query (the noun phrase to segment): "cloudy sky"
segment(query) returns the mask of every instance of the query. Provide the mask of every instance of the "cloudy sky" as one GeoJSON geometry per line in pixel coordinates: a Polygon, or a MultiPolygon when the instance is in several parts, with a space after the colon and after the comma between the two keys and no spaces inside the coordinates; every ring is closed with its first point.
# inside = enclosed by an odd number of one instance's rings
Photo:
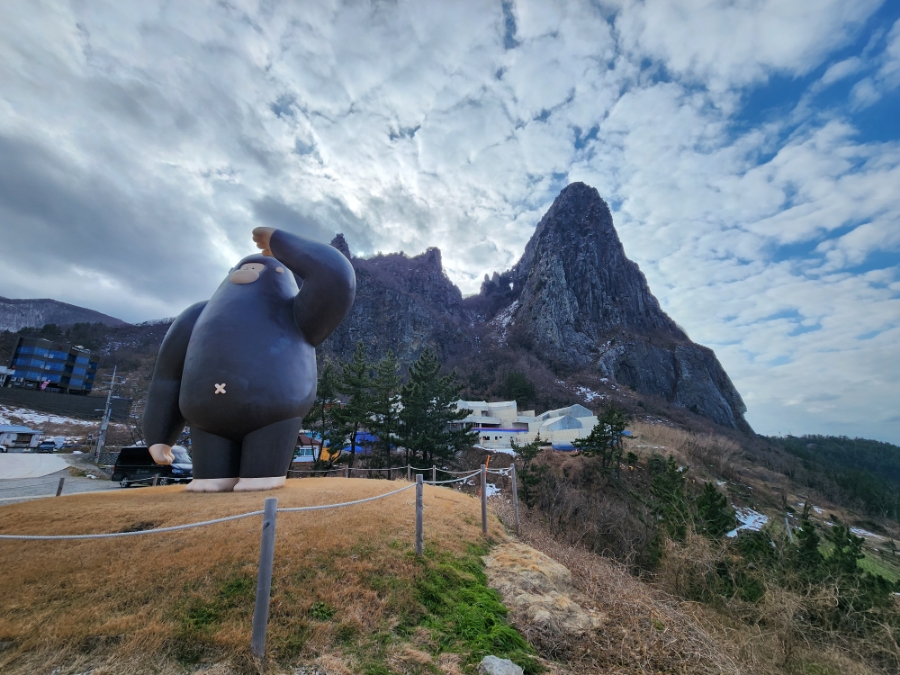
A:
{"type": "Polygon", "coordinates": [[[507,269],[517,260],[541,215],[566,183],[584,180],[609,202],[627,254],[640,265],[665,310],[698,342],[713,347],[749,406],[748,419],[759,433],[840,433],[900,442],[900,5],[887,0],[679,0],[303,2],[4,1],[0,8],[0,295],[15,298],[51,297],[135,321],[170,316],[210,294],[230,265],[254,249],[249,232],[258,224],[282,227],[325,241],[341,230],[356,255],[441,247],[447,274],[467,294],[476,292],[484,273],[507,269]]]}

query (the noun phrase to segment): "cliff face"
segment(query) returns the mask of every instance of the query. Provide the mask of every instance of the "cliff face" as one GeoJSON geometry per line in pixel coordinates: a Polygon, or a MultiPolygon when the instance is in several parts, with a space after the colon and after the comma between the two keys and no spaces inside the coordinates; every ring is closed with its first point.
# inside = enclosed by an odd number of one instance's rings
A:
{"type": "Polygon", "coordinates": [[[410,258],[403,254],[380,255],[369,259],[352,257],[341,235],[331,243],[349,257],[357,274],[357,293],[353,308],[348,316],[322,347],[323,352],[342,361],[350,358],[358,342],[365,344],[369,357],[380,358],[391,349],[402,363],[412,363],[427,346],[446,357],[460,354],[473,348],[472,334],[466,328],[460,291],[443,273],[440,250],[433,248],[418,256],[410,258]]]}
{"type": "Polygon", "coordinates": [[[370,357],[380,357],[391,348],[403,363],[411,363],[427,345],[455,364],[477,363],[484,348],[526,353],[557,372],[594,374],[690,409],[728,427],[750,430],[743,418],[746,406],[712,351],[694,343],[660,307],[638,266],[627,258],[612,222],[610,211],[595,189],[577,182],[564,189],[538,225],[521,259],[512,270],[485,278],[479,295],[465,299],[443,272],[440,251],[432,248],[416,258],[394,253],[367,259],[353,258],[340,234],[332,244],[350,258],[357,273],[357,298],[352,312],[323,347],[323,352],[341,361],[350,357],[358,341],[364,342],[370,357]]]}
{"type": "Polygon", "coordinates": [[[607,206],[595,189],[577,182],[564,189],[539,224],[522,257],[510,273],[515,297],[505,330],[520,332],[543,358],[572,370],[596,369],[605,376],[645,394],[654,394],[693,410],[729,427],[749,429],[742,417],[747,408],[711,349],[694,344],[660,307],[638,266],[626,257],[607,206]]]}
{"type": "Polygon", "coordinates": [[[0,331],[5,330],[15,332],[24,327],[41,327],[52,322],[59,326],[65,326],[77,323],[100,323],[110,326],[125,325],[124,321],[92,310],[49,299],[39,299],[17,300],[0,297],[0,331]]]}

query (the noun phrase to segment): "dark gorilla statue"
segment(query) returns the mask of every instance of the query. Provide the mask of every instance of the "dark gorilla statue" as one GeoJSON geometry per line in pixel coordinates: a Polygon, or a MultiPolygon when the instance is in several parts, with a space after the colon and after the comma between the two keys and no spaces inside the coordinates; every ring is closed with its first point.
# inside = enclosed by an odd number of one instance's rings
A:
{"type": "Polygon", "coordinates": [[[191,306],[174,321],[163,341],[148,394],[143,423],[145,440],[156,463],[169,465],[174,459],[170,448],[187,422],[191,426],[194,479],[186,489],[200,492],[262,490],[283,486],[296,444],[298,431],[315,398],[317,381],[315,348],[331,334],[349,312],[355,296],[356,278],[350,263],[338,250],[274,228],[255,228],[252,236],[263,253],[242,259],[208,301],[191,306]]]}

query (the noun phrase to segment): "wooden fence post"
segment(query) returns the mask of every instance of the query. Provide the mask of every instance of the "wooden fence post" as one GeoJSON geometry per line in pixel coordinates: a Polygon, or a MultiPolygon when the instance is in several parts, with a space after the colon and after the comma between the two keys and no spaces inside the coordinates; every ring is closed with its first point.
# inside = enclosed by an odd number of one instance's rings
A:
{"type": "Polygon", "coordinates": [[[345,478],[349,478],[350,476],[350,468],[349,466],[344,468],[344,476],[345,478]]]}
{"type": "Polygon", "coordinates": [[[152,486],[156,486],[158,485],[159,477],[160,477],[159,474],[155,474],[153,477],[152,482],[152,486]]]}
{"type": "Polygon", "coordinates": [[[63,490],[64,483],[65,479],[65,477],[60,477],[57,490],[56,493],[56,497],[60,496],[63,490]]]}
{"type": "Polygon", "coordinates": [[[423,543],[423,478],[421,474],[416,474],[416,522],[415,545],[416,555],[422,557],[424,548],[423,543]]]}
{"type": "Polygon", "coordinates": [[[251,649],[253,654],[261,660],[265,658],[267,625],[269,610],[274,552],[276,518],[277,514],[277,498],[266,498],[264,506],[256,596],[252,627],[251,649]]]}
{"type": "Polygon", "coordinates": [[[515,525],[516,533],[520,534],[520,527],[519,510],[517,490],[517,476],[514,462],[511,466],[511,471],[510,475],[511,481],[512,496],[515,518],[515,525]]]}
{"type": "Polygon", "coordinates": [[[486,488],[487,464],[483,462],[481,469],[481,494],[482,526],[483,534],[487,535],[487,492],[486,488]]]}
{"type": "Polygon", "coordinates": [[[411,466],[409,465],[407,465],[407,481],[410,481],[411,479],[411,466]]]}
{"type": "Polygon", "coordinates": [[[436,467],[437,466],[433,465],[432,470],[432,483],[436,483],[436,467]]]}

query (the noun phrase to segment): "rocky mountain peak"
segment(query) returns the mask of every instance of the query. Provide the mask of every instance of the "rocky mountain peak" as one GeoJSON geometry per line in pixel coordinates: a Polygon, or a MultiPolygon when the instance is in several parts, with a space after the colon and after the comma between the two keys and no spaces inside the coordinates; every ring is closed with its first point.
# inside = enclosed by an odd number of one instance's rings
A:
{"type": "Polygon", "coordinates": [[[351,255],[348,243],[342,233],[338,233],[331,242],[330,245],[335,248],[339,251],[349,260],[351,259],[351,255]]]}
{"type": "MultiPolygon", "coordinates": [[[[502,342],[512,335],[558,369],[569,371],[594,371],[628,386],[639,392],[658,395],[699,412],[726,426],[745,428],[743,401],[711,350],[695,344],[660,307],[639,267],[628,259],[614,226],[610,209],[595,188],[575,182],[561,192],[538,225],[519,263],[507,274],[512,282],[508,304],[494,338],[502,342]]],[[[497,284],[493,278],[483,283],[483,291],[496,290],[497,284]]]]}

